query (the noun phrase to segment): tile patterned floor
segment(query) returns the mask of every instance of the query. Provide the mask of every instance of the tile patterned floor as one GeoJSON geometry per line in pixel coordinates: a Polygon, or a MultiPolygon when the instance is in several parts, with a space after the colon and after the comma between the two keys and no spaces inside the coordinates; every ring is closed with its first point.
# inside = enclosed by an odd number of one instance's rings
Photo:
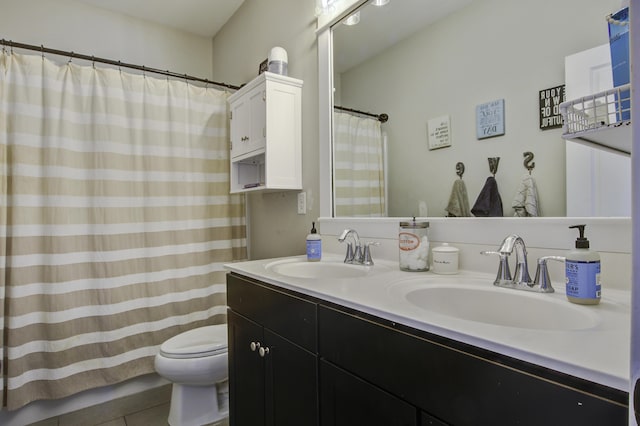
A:
{"type": "MultiPolygon", "coordinates": [[[[34,423],[29,426],[168,426],[169,403],[171,394],[171,384],[162,387],[105,403],[97,406],[91,407],[34,423]]],[[[226,420],[210,426],[228,426],[228,421],[226,420]]]]}

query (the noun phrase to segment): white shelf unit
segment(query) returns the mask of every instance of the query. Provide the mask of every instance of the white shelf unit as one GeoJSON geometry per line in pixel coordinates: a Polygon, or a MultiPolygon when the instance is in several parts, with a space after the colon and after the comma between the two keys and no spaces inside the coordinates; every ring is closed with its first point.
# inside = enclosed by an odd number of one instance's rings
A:
{"type": "Polygon", "coordinates": [[[602,149],[627,155],[631,154],[631,124],[630,117],[631,113],[630,98],[631,88],[628,84],[560,104],[560,110],[564,120],[562,138],[568,139],[602,149]]]}
{"type": "Polygon", "coordinates": [[[264,72],[229,97],[231,116],[230,134],[231,138],[230,155],[230,193],[259,191],[302,190],[301,102],[302,80],[268,72],[264,72]]]}

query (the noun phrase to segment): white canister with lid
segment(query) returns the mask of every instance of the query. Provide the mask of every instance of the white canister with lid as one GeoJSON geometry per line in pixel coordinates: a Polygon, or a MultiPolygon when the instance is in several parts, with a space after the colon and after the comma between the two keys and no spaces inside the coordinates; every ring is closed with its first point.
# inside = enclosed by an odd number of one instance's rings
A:
{"type": "Polygon", "coordinates": [[[432,272],[439,274],[454,274],[458,273],[459,257],[459,249],[455,247],[451,246],[447,243],[443,243],[443,244],[432,249],[432,272]]]}
{"type": "Polygon", "coordinates": [[[288,56],[286,51],[284,48],[276,46],[272,48],[268,56],[268,71],[274,73],[286,76],[288,75],[288,56]]]}

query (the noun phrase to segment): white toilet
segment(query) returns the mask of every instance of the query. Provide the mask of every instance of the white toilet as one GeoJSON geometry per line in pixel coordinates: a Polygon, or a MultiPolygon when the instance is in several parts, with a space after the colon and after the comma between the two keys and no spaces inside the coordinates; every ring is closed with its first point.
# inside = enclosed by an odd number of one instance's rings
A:
{"type": "Polygon", "coordinates": [[[155,358],[155,368],[158,374],[173,383],[170,410],[168,421],[171,426],[200,426],[219,421],[228,416],[228,387],[227,328],[226,324],[195,328],[175,336],[164,342],[155,358]]]}

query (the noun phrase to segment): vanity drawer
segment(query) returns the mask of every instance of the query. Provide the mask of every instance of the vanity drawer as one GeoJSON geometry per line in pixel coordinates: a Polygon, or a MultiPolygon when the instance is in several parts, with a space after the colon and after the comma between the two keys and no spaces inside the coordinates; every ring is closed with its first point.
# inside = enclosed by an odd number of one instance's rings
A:
{"type": "MultiPolygon", "coordinates": [[[[319,329],[319,352],[321,357],[448,423],[458,425],[499,424],[537,425],[546,424],[592,424],[627,425],[627,408],[625,404],[604,398],[534,374],[504,365],[501,358],[507,357],[471,347],[451,347],[441,338],[431,340],[421,334],[415,335],[369,319],[320,305],[318,313],[319,329]]],[[[590,383],[587,387],[600,387],[590,383]]]]}
{"type": "Polygon", "coordinates": [[[314,353],[317,352],[317,304],[303,299],[262,285],[255,281],[230,273],[227,277],[227,304],[230,309],[247,317],[296,344],[314,353]]]}

